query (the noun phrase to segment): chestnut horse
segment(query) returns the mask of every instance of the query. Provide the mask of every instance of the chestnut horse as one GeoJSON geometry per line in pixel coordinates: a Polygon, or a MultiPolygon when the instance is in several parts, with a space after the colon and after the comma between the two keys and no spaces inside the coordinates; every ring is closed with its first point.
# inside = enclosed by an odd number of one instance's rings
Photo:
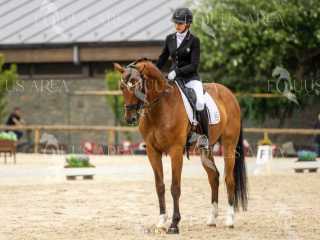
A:
{"type": "MultiPolygon", "coordinates": [[[[171,159],[172,173],[171,193],[173,198],[174,210],[171,224],[167,231],[169,233],[179,233],[178,224],[180,220],[179,199],[181,192],[180,188],[184,149],[191,127],[177,84],[170,85],[158,68],[148,59],[139,59],[125,68],[116,63],[114,65],[115,69],[121,73],[120,88],[123,94],[125,103],[125,119],[130,124],[135,124],[139,119],[139,129],[146,144],[147,155],[153,169],[160,210],[159,222],[156,226],[160,229],[165,229],[166,220],[165,189],[163,172],[162,157],[164,153],[169,155],[171,159]]],[[[200,154],[203,166],[207,173],[211,191],[211,209],[207,224],[215,227],[218,214],[218,199],[219,173],[214,162],[212,147],[220,139],[224,148],[225,176],[228,198],[228,206],[226,218],[226,225],[230,227],[234,226],[234,215],[240,203],[244,211],[247,207],[247,179],[242,144],[242,133],[240,107],[235,97],[230,90],[222,85],[214,83],[205,84],[205,89],[215,101],[220,112],[220,123],[209,126],[209,150],[201,149],[200,154]]]]}

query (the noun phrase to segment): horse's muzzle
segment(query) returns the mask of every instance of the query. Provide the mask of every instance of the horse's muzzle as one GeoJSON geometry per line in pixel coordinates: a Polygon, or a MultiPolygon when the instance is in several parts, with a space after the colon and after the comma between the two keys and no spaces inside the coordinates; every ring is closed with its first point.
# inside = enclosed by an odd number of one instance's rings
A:
{"type": "Polygon", "coordinates": [[[136,125],[138,120],[138,117],[137,116],[133,116],[129,118],[127,118],[127,124],[130,125],[136,125]]]}

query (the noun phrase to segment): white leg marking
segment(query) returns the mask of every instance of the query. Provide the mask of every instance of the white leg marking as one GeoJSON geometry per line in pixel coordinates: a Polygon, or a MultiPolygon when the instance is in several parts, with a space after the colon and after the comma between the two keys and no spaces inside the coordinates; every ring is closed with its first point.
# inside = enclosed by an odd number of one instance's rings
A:
{"type": "Polygon", "coordinates": [[[226,223],[225,221],[226,226],[231,227],[235,226],[234,225],[234,220],[235,214],[234,207],[230,205],[229,204],[226,214],[226,223]]]}
{"type": "Polygon", "coordinates": [[[167,227],[166,226],[165,223],[166,225],[167,215],[165,214],[161,214],[159,217],[159,221],[157,225],[157,228],[163,229],[167,227]]]}
{"type": "Polygon", "coordinates": [[[212,209],[210,211],[209,216],[207,221],[207,225],[210,226],[216,226],[216,222],[218,215],[218,203],[214,202],[212,205],[212,209]]]}

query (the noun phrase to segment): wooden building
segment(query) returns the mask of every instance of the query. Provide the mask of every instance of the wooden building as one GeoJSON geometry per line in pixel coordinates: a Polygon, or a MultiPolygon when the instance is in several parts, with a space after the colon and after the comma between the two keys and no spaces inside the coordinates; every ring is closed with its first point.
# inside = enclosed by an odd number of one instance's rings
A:
{"type": "Polygon", "coordinates": [[[100,78],[104,75],[105,69],[111,66],[114,61],[126,63],[141,57],[147,57],[151,59],[157,59],[166,35],[173,31],[173,25],[170,20],[173,11],[177,6],[182,6],[184,1],[180,0],[163,0],[159,1],[149,0],[109,0],[105,1],[97,0],[45,0],[33,1],[5,0],[0,3],[0,53],[4,54],[7,63],[17,63],[20,76],[24,79],[65,78],[77,79],[100,78]]]}

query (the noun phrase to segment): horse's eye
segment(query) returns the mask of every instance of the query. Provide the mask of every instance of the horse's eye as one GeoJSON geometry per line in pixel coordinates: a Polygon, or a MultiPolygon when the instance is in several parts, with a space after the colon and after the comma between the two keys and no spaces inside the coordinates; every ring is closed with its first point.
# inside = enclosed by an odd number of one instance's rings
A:
{"type": "Polygon", "coordinates": [[[120,89],[123,90],[126,88],[126,84],[123,80],[120,84],[120,89]]]}

